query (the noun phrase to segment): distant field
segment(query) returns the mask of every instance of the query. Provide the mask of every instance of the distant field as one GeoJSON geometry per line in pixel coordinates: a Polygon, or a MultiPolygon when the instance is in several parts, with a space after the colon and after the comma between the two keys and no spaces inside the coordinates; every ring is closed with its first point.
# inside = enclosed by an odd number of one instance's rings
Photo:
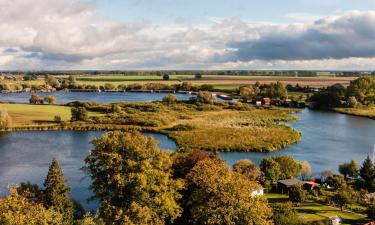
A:
{"type": "Polygon", "coordinates": [[[253,84],[257,82],[267,84],[278,81],[282,83],[294,85],[298,84],[301,86],[308,86],[316,88],[324,87],[339,83],[345,86],[349,85],[350,81],[356,79],[356,77],[326,77],[328,76],[320,77],[300,77],[268,76],[250,76],[208,75],[203,75],[202,79],[194,79],[194,75],[171,75],[169,81],[164,81],[161,76],[136,76],[114,75],[99,75],[95,76],[82,76],[76,79],[81,84],[103,85],[106,83],[111,83],[115,85],[123,84],[144,83],[157,83],[174,84],[186,80],[190,82],[194,85],[210,84],[217,88],[222,89],[233,90],[242,85],[253,84]]]}
{"type": "MultiPolygon", "coordinates": [[[[36,124],[39,122],[52,122],[55,115],[60,115],[63,121],[69,121],[71,117],[71,108],[66,106],[48,105],[40,105],[18,104],[0,104],[0,107],[7,109],[10,116],[11,116],[12,120],[14,126],[36,124]]],[[[90,112],[89,116],[97,115],[97,114],[90,112]]]]}
{"type": "MultiPolygon", "coordinates": [[[[360,214],[348,212],[346,211],[342,211],[338,208],[313,202],[305,202],[298,205],[296,209],[300,216],[304,218],[309,222],[316,221],[320,221],[328,218],[334,216],[340,216],[343,220],[344,224],[354,224],[366,222],[366,217],[360,214]]],[[[288,197],[289,196],[275,193],[269,193],[265,195],[271,204],[273,203],[286,202],[288,201],[288,197]]]]}

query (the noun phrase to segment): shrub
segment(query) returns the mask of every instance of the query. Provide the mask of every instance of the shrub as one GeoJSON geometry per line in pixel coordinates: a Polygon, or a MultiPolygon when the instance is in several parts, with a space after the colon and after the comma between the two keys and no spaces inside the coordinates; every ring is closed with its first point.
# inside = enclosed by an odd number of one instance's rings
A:
{"type": "Polygon", "coordinates": [[[175,95],[169,94],[167,95],[164,97],[163,97],[162,101],[166,103],[175,103],[177,101],[177,97],[175,95]]]}
{"type": "Polygon", "coordinates": [[[199,102],[209,104],[213,104],[216,100],[215,96],[211,93],[207,91],[201,91],[198,93],[197,100],[199,102]]]}
{"type": "Polygon", "coordinates": [[[32,93],[30,98],[29,101],[31,104],[42,104],[43,102],[39,95],[38,95],[34,93],[32,93]]]}
{"type": "Polygon", "coordinates": [[[12,123],[12,120],[6,109],[0,107],[0,129],[5,129],[10,127],[12,123]]]}
{"type": "Polygon", "coordinates": [[[163,76],[163,80],[169,80],[170,78],[171,77],[167,74],[164,74],[163,76]]]}
{"type": "Polygon", "coordinates": [[[56,97],[54,96],[46,96],[44,99],[44,101],[48,103],[49,104],[55,104],[56,102],[56,97]]]}
{"type": "Polygon", "coordinates": [[[60,115],[55,115],[53,121],[57,123],[60,123],[62,120],[60,115]]]}
{"type": "Polygon", "coordinates": [[[349,107],[355,108],[358,104],[358,102],[356,98],[357,97],[352,96],[350,97],[349,97],[347,102],[349,107]]]}
{"type": "Polygon", "coordinates": [[[375,219],[375,205],[370,205],[367,209],[367,214],[370,219],[375,219]]]}
{"type": "Polygon", "coordinates": [[[202,78],[202,74],[201,73],[197,73],[196,75],[195,73],[195,79],[201,79],[202,78]]]}
{"type": "Polygon", "coordinates": [[[84,121],[88,119],[88,114],[87,110],[83,107],[76,107],[71,109],[71,121],[84,121]]]}
{"type": "Polygon", "coordinates": [[[301,185],[296,185],[292,187],[289,192],[289,199],[293,202],[300,203],[304,201],[305,199],[305,192],[302,188],[301,185]]]}

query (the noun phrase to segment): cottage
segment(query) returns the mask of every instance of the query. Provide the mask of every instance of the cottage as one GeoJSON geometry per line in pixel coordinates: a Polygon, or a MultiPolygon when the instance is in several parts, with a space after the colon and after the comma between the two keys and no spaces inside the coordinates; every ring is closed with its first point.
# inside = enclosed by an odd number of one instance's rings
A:
{"type": "Polygon", "coordinates": [[[308,190],[312,190],[316,188],[319,188],[320,186],[320,184],[313,181],[304,181],[302,185],[303,189],[308,190]]]}
{"type": "Polygon", "coordinates": [[[334,217],[329,217],[328,220],[328,224],[331,225],[340,225],[342,223],[342,219],[338,216],[332,216],[334,217]]]}
{"type": "Polygon", "coordinates": [[[299,185],[303,184],[303,182],[295,178],[291,179],[279,180],[277,183],[278,190],[282,192],[280,193],[288,193],[291,187],[296,186],[294,185],[301,184],[299,185]]]}
{"type": "Polygon", "coordinates": [[[263,196],[264,194],[264,188],[260,187],[260,188],[253,190],[251,194],[252,197],[259,196],[263,196]]]}

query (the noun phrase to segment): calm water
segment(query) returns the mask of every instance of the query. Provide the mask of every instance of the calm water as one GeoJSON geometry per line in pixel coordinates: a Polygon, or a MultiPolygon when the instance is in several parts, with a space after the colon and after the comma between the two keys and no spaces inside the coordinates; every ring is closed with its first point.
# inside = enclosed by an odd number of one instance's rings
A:
{"type": "MultiPolygon", "coordinates": [[[[5,194],[7,184],[28,181],[42,185],[52,157],[57,157],[61,163],[67,180],[72,189],[72,197],[82,202],[87,209],[91,210],[97,208],[97,201],[89,204],[84,200],[92,194],[88,191],[89,179],[79,170],[84,164],[84,160],[91,147],[90,141],[101,134],[100,132],[55,131],[39,132],[30,132],[0,133],[0,190],[5,194]]],[[[279,152],[267,154],[257,153],[242,153],[234,152],[220,154],[231,166],[236,160],[248,158],[259,164],[262,158],[274,155],[288,154],[300,160],[308,160],[317,174],[325,169],[337,170],[338,164],[354,159],[361,162],[368,154],[372,154],[372,149],[375,142],[375,120],[334,113],[305,110],[302,114],[298,114],[300,121],[291,125],[303,133],[301,142],[279,152]]],[[[175,142],[163,135],[154,135],[159,140],[161,149],[176,149],[175,142]]]]}
{"type": "MultiPolygon", "coordinates": [[[[121,92],[68,92],[58,91],[51,93],[37,93],[42,97],[49,95],[55,96],[58,104],[64,104],[70,102],[76,101],[87,102],[101,102],[105,103],[114,102],[121,102],[128,101],[126,102],[149,101],[159,101],[169,93],[151,93],[121,92]]],[[[14,93],[4,94],[0,93],[0,101],[3,101],[19,103],[28,103],[31,93],[14,93]]],[[[181,100],[185,100],[189,99],[193,95],[185,94],[175,94],[177,98],[181,100]]]]}

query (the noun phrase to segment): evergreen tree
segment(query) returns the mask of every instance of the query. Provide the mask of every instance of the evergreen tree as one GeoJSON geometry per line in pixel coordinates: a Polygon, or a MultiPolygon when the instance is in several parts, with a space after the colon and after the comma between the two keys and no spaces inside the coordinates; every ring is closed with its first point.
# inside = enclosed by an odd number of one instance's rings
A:
{"type": "Polygon", "coordinates": [[[373,187],[374,180],[375,176],[375,168],[373,163],[369,156],[367,156],[367,157],[363,163],[359,171],[360,177],[361,177],[365,188],[368,189],[372,189],[373,187]]]}
{"type": "Polygon", "coordinates": [[[52,208],[63,215],[65,224],[73,224],[73,206],[72,202],[69,198],[70,189],[65,182],[63,172],[57,160],[53,158],[47,177],[44,183],[45,191],[44,201],[44,205],[48,208],[52,208]]]}

